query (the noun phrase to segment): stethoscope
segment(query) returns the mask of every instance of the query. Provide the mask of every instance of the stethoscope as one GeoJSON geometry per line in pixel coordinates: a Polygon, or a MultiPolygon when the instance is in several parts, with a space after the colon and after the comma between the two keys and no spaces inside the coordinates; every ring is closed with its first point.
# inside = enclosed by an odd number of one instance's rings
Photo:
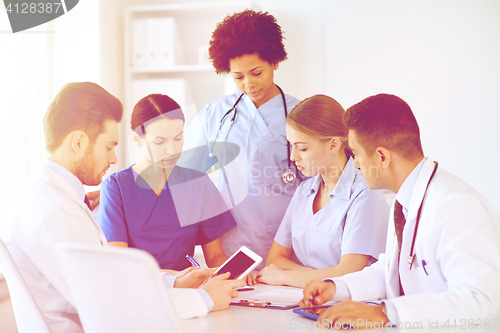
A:
{"type": "Polygon", "coordinates": [[[423,202],[428,189],[429,185],[433,178],[438,168],[438,162],[434,161],[435,166],[426,187],[417,215],[413,236],[409,259],[409,268],[411,271],[416,256],[414,253],[414,246],[418,228],[421,212],[423,206],[423,202]]]}
{"type": "MultiPolygon", "coordinates": [[[[244,95],[243,92],[238,98],[232,107],[225,113],[220,122],[218,129],[216,133],[215,140],[216,142],[226,117],[230,115],[230,113],[234,111],[234,112],[230,120],[230,123],[226,134],[222,143],[226,141],[229,133],[236,119],[237,115],[237,106],[240,101],[244,95]]],[[[288,170],[282,174],[282,181],[286,184],[293,182],[297,178],[296,173],[292,170],[291,165],[290,154],[291,156],[290,148],[290,144],[287,140],[287,156],[288,170]]],[[[285,119],[287,116],[287,106],[284,93],[280,87],[276,85],[280,92],[283,102],[284,107],[285,119]]],[[[214,151],[209,154],[211,158],[220,153],[221,148],[219,145],[219,149],[215,149],[216,144],[214,141],[214,151]]]]}

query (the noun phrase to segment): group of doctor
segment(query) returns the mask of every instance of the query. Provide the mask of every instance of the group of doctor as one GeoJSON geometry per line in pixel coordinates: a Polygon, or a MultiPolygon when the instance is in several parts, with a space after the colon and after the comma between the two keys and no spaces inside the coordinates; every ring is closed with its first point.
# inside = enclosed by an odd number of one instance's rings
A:
{"type": "MultiPolygon", "coordinates": [[[[380,191],[371,191],[353,164],[352,153],[347,143],[348,131],[343,122],[344,109],[334,99],[324,95],[316,95],[301,102],[283,93],[273,80],[274,72],[286,57],[281,29],[272,15],[248,10],[226,18],[214,32],[209,52],[217,72],[229,72],[242,93],[226,96],[205,106],[192,126],[184,131],[184,117],[180,106],[166,95],[152,94],[141,99],[132,110],[131,125],[135,142],[143,151],[142,158],[135,164],[108,177],[101,186],[100,203],[97,219],[110,245],[140,248],[153,254],[163,269],[181,271],[191,266],[185,255],[193,255],[195,245],[201,244],[208,267],[217,267],[243,245],[267,259],[266,266],[256,277],[259,282],[303,287],[311,280],[343,275],[370,266],[384,249],[389,209],[380,191]],[[215,164],[219,164],[218,191],[204,172],[215,164]],[[193,148],[182,153],[185,141],[193,148]],[[235,159],[231,147],[240,147],[235,159]],[[300,183],[302,175],[309,178],[300,183]]],[[[247,284],[255,284],[254,276],[248,275],[247,284]]]]}
{"type": "Polygon", "coordinates": [[[286,94],[274,83],[274,72],[286,57],[281,29],[272,15],[248,10],[226,17],[213,32],[209,52],[216,73],[229,73],[241,92],[223,97],[207,104],[184,133],[184,119],[179,105],[165,95],[148,95],[134,107],[131,124],[136,142],[144,150],[143,158],[138,163],[110,177],[103,183],[98,221],[111,244],[144,248],[154,255],[164,269],[182,270],[189,266],[183,255],[193,253],[195,244],[201,244],[209,267],[217,266],[244,244],[267,260],[255,280],[250,274],[246,282],[306,287],[303,305],[317,305],[333,299],[371,300],[386,299],[378,306],[349,302],[341,303],[325,312],[319,319],[353,326],[370,327],[355,321],[359,318],[380,323],[397,323],[406,321],[492,319],[499,315],[499,289],[492,283],[500,278],[500,217],[481,196],[442,169],[432,170],[433,162],[423,155],[418,125],[408,105],[396,96],[383,94],[367,98],[345,111],[337,101],[325,95],[316,95],[301,101],[286,94]],[[390,210],[380,189],[396,192],[395,209],[390,210]],[[210,168],[218,169],[217,192],[204,173],[210,168]],[[402,211],[403,221],[395,221],[398,209],[402,211]],[[182,155],[184,139],[190,150],[182,155]],[[201,187],[203,195],[195,195],[201,187]],[[408,266],[407,257],[413,258],[408,266]]]}
{"type": "MultiPolygon", "coordinates": [[[[106,238],[92,241],[142,249],[152,254],[172,278],[171,286],[193,287],[214,271],[192,269],[185,255],[193,255],[195,245],[201,244],[208,267],[217,267],[242,246],[246,246],[266,259],[256,277],[248,275],[247,284],[263,283],[304,287],[303,306],[319,305],[331,300],[347,300],[332,306],[318,320],[361,328],[371,323],[381,324],[435,320],[482,320],[500,318],[500,216],[477,192],[423,155],[418,125],[409,106],[397,96],[382,94],[369,97],[345,111],[337,101],[325,95],[315,95],[302,101],[286,94],[274,83],[274,72],[286,57],[281,28],[271,14],[247,10],[227,17],[217,25],[210,42],[209,54],[217,73],[230,73],[241,93],[229,95],[208,103],[191,126],[184,128],[184,116],[180,106],[167,95],[152,94],[143,98],[134,106],[130,123],[135,144],[143,150],[142,158],[133,165],[108,177],[101,186],[100,203],[96,220],[106,238]],[[382,188],[397,193],[394,207],[390,209],[382,193],[382,188]],[[218,170],[216,187],[205,172],[210,168],[218,170]],[[355,301],[383,299],[378,307],[355,301]],[[182,153],[185,145],[191,153],[182,153]]],[[[209,309],[221,309],[231,293],[222,282],[226,275],[200,292],[209,309]],[[224,303],[217,294],[225,294],[224,303]]],[[[71,185],[76,181],[57,165],[59,155],[53,154],[46,167],[63,175],[71,185]]],[[[11,246],[26,261],[30,255],[17,239],[11,246]]],[[[83,173],[73,173],[81,184],[87,184],[83,173]]],[[[27,226],[15,238],[27,232],[27,226]]],[[[35,275],[45,274],[41,268],[35,275]]],[[[234,281],[229,288],[240,285],[234,281]]]]}

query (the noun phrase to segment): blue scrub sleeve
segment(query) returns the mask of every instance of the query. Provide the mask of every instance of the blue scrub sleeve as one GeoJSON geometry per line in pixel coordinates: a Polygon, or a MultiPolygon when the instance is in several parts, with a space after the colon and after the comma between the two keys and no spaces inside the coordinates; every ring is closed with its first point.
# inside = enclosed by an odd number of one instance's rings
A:
{"type": "Polygon", "coordinates": [[[220,237],[230,229],[237,225],[231,213],[227,208],[223,199],[219,192],[208,176],[205,176],[204,190],[203,197],[204,202],[198,204],[202,207],[209,207],[208,209],[217,211],[222,213],[206,220],[202,221],[198,230],[196,243],[199,245],[204,245],[220,237]]]}
{"type": "Polygon", "coordinates": [[[341,251],[342,255],[351,254],[357,254],[370,255],[377,260],[379,254],[385,251],[386,236],[389,211],[387,203],[381,192],[366,189],[359,193],[353,202],[347,213],[342,240],[341,251]]]}
{"type": "Polygon", "coordinates": [[[97,217],[97,221],[104,233],[108,242],[117,241],[129,243],[128,234],[123,206],[122,193],[119,185],[114,176],[110,176],[102,183],[100,191],[100,205],[97,217]]]}

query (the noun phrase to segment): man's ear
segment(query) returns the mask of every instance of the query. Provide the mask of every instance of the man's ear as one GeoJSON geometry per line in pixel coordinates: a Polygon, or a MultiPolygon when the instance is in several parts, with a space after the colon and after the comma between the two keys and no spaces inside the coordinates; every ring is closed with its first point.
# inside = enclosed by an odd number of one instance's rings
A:
{"type": "Polygon", "coordinates": [[[87,134],[82,131],[78,130],[69,134],[70,138],[70,146],[72,150],[76,155],[80,155],[85,153],[89,145],[89,138],[87,134]]]}
{"type": "Polygon", "coordinates": [[[383,147],[379,147],[375,150],[375,154],[378,161],[383,169],[387,169],[389,166],[391,162],[392,157],[391,152],[387,149],[383,147]]]}
{"type": "Polygon", "coordinates": [[[276,64],[272,64],[272,66],[273,70],[277,70],[279,66],[279,63],[274,63],[276,64]]]}

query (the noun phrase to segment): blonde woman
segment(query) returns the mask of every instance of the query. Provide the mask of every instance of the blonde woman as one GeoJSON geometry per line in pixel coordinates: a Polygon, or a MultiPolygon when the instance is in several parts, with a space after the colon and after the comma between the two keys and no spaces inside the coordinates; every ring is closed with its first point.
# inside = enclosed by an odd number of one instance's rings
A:
{"type": "Polygon", "coordinates": [[[343,122],[344,108],[332,98],[324,95],[315,95],[299,103],[289,114],[286,120],[286,136],[293,148],[291,159],[305,176],[310,177],[297,188],[275,237],[266,261],[266,267],[258,275],[257,281],[269,284],[303,287],[310,281],[337,276],[360,270],[376,261],[379,254],[384,251],[389,210],[382,193],[370,190],[357,169],[353,165],[353,158],[347,142],[348,131],[343,122]],[[291,259],[295,255],[300,263],[291,259]]]}

